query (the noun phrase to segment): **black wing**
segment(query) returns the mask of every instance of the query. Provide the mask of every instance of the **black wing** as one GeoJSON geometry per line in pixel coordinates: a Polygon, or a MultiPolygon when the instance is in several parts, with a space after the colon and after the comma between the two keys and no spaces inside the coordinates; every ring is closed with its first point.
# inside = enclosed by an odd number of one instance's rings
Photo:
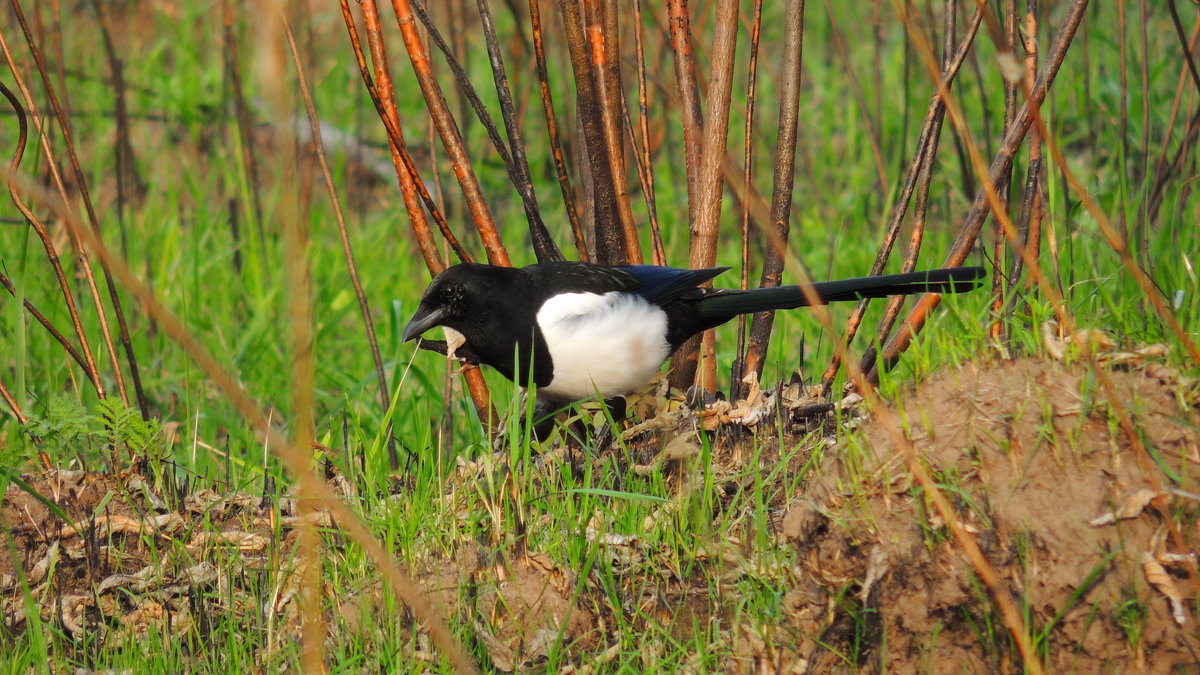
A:
{"type": "Polygon", "coordinates": [[[571,261],[537,263],[525,269],[535,275],[537,285],[548,297],[559,293],[584,292],[602,294],[615,291],[636,293],[652,303],[665,305],[728,269],[723,267],[694,270],[648,265],[635,265],[611,267],[571,261]]]}
{"type": "Polygon", "coordinates": [[[618,268],[638,279],[639,286],[636,292],[652,303],[662,305],[669,303],[702,284],[731,268],[728,267],[717,267],[694,270],[648,265],[632,265],[618,268]]]}

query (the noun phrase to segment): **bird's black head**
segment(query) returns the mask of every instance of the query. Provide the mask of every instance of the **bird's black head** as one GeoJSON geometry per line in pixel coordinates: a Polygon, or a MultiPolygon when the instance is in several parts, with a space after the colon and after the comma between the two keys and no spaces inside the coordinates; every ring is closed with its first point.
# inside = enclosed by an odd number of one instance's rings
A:
{"type": "Polygon", "coordinates": [[[496,295],[504,293],[503,284],[510,269],[470,263],[451,266],[435,277],[426,290],[415,313],[402,334],[402,340],[407,341],[415,339],[431,328],[441,326],[453,329],[469,337],[479,329],[484,327],[493,315],[496,295]]]}

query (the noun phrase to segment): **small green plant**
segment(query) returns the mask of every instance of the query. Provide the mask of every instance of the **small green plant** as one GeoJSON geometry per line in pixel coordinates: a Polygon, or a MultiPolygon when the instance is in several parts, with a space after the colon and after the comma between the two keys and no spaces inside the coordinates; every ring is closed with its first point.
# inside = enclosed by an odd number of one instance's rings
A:
{"type": "Polygon", "coordinates": [[[152,418],[148,420],[144,419],[138,410],[129,407],[117,398],[109,397],[98,402],[96,407],[104,426],[98,432],[104,444],[112,448],[124,447],[132,458],[151,459],[150,454],[160,439],[162,429],[159,420],[152,418]]]}
{"type": "Polygon", "coordinates": [[[88,436],[95,420],[80,403],[67,394],[54,394],[45,406],[43,415],[32,417],[25,429],[31,438],[40,443],[41,450],[53,458],[60,458],[81,447],[81,440],[88,436]]]}
{"type": "Polygon", "coordinates": [[[1124,632],[1131,647],[1136,647],[1140,641],[1145,627],[1148,611],[1146,607],[1132,596],[1116,609],[1114,618],[1116,623],[1124,632]]]}
{"type": "MultiPolygon", "coordinates": [[[[98,459],[101,453],[107,451],[110,465],[116,467],[125,453],[134,462],[156,459],[154,450],[162,435],[160,422],[156,419],[144,420],[136,409],[130,408],[120,400],[112,397],[99,400],[91,412],[68,394],[57,394],[49,400],[42,415],[32,417],[24,430],[53,461],[65,461],[71,458],[77,459],[85,468],[98,459]]],[[[22,452],[21,456],[3,457],[6,465],[18,466],[28,459],[22,452]]]]}

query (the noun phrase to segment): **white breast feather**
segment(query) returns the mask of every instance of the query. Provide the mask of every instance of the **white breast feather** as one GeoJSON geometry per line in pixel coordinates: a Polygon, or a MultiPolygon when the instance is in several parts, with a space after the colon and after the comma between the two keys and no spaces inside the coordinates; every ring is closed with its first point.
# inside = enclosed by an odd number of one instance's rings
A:
{"type": "Polygon", "coordinates": [[[549,385],[540,388],[539,394],[572,401],[587,398],[599,393],[603,397],[623,395],[638,389],[652,378],[669,355],[669,346],[666,341],[666,314],[661,308],[636,295],[611,291],[603,295],[592,293],[567,293],[550,298],[536,316],[553,362],[553,378],[549,385]]]}

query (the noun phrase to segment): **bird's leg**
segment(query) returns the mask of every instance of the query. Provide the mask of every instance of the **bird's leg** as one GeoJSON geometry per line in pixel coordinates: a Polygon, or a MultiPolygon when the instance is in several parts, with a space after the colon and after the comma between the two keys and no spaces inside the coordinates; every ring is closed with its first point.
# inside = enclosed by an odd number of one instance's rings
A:
{"type": "Polygon", "coordinates": [[[530,421],[532,425],[533,436],[539,443],[545,441],[551,434],[554,428],[557,413],[561,411],[562,407],[560,405],[549,403],[543,400],[538,399],[535,404],[532,417],[530,421]]]}
{"type": "Polygon", "coordinates": [[[604,400],[604,404],[609,413],[614,421],[618,423],[622,422],[627,417],[627,400],[623,397],[619,396],[610,398],[604,400]]]}
{"type": "Polygon", "coordinates": [[[625,397],[614,397],[603,400],[603,404],[606,414],[604,421],[592,434],[593,447],[599,451],[610,447],[615,439],[613,425],[609,423],[609,416],[619,429],[627,414],[627,403],[625,397]]]}
{"type": "MultiPolygon", "coordinates": [[[[613,437],[608,417],[619,425],[627,416],[627,403],[625,397],[614,397],[603,400],[605,417],[604,423],[595,429],[589,429],[581,420],[577,420],[572,426],[573,435],[586,445],[586,439],[591,438],[593,447],[604,448],[611,444],[613,437]]],[[[544,442],[553,432],[557,415],[565,409],[562,405],[538,399],[535,404],[533,414],[529,422],[532,426],[533,437],[540,442],[544,442]]]]}

